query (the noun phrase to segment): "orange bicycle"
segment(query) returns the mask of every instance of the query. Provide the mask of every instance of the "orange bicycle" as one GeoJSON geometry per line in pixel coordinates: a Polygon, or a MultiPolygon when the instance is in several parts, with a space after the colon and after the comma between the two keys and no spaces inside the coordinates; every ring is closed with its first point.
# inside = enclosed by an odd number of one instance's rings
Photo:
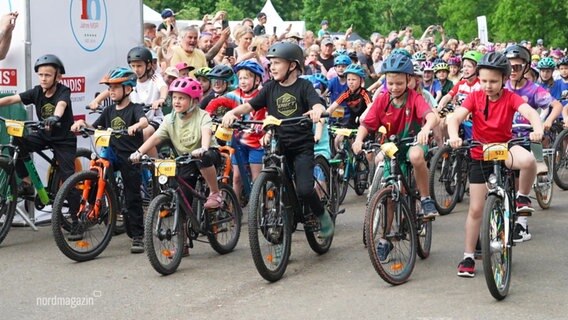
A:
{"type": "Polygon", "coordinates": [[[109,145],[111,136],[127,135],[127,131],[110,129],[106,130],[83,128],[81,130],[84,136],[91,133],[94,141],[93,149],[97,150],[90,163],[90,169],[75,173],[65,182],[55,197],[53,208],[53,221],[52,226],[55,242],[64,255],[73,260],[80,262],[95,259],[106,247],[112,238],[116,222],[117,215],[120,211],[120,202],[116,195],[121,193],[116,182],[113,166],[116,159],[113,149],[109,145]],[[78,189],[81,195],[79,203],[64,205],[65,199],[74,189],[78,189]],[[63,222],[73,225],[70,231],[62,228],[63,222]]]}

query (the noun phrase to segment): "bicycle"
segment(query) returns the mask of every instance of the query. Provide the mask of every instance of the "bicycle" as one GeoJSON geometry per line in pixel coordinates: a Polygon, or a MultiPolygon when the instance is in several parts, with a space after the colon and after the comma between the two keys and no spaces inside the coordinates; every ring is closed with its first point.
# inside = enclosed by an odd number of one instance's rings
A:
{"type": "MultiPolygon", "coordinates": [[[[350,139],[355,137],[357,133],[357,129],[340,128],[331,126],[332,137],[335,135],[343,136],[342,148],[336,151],[336,154],[333,159],[339,159],[343,163],[339,165],[339,173],[340,177],[338,194],[339,198],[339,204],[342,204],[346,196],[349,186],[351,186],[357,195],[363,195],[364,191],[368,188],[369,168],[369,163],[364,154],[354,155],[353,154],[351,147],[350,139]],[[350,185],[350,180],[353,179],[353,184],[350,185]]],[[[330,141],[333,143],[334,139],[330,141]]]]}
{"type": "Polygon", "coordinates": [[[563,129],[556,137],[553,141],[554,141],[553,148],[553,179],[557,186],[564,190],[568,190],[568,129],[563,129]]]}
{"type": "Polygon", "coordinates": [[[511,282],[512,248],[515,244],[513,240],[514,226],[517,215],[515,203],[515,179],[513,170],[508,169],[503,163],[508,157],[510,146],[519,143],[527,142],[527,138],[514,138],[505,143],[498,143],[484,144],[474,140],[467,147],[483,146],[484,161],[489,161],[493,167],[493,172],[487,180],[488,192],[484,208],[480,234],[481,252],[486,283],[491,294],[496,300],[502,300],[507,296],[511,282]]]}
{"type": "MultiPolygon", "coordinates": [[[[0,116],[0,122],[5,124],[7,133],[10,137],[9,143],[0,145],[0,244],[5,239],[11,227],[15,215],[17,212],[34,231],[38,230],[34,223],[25,212],[16,207],[18,201],[16,172],[15,165],[21,154],[21,148],[14,144],[14,137],[25,137],[28,133],[45,129],[43,122],[37,121],[20,121],[8,119],[0,116]]],[[[35,153],[46,161],[49,165],[47,173],[47,186],[44,186],[33,161],[31,159],[24,161],[25,166],[31,179],[36,192],[36,197],[27,197],[23,200],[29,201],[33,201],[35,209],[42,210],[47,206],[52,204],[56,194],[61,184],[61,175],[59,169],[59,165],[54,157],[47,154],[43,151],[39,151],[35,153]]],[[[91,151],[83,148],[78,148],[76,153],[75,164],[75,171],[82,170],[83,161],[90,159],[91,151]]],[[[65,224],[63,228],[69,229],[71,225],[65,224]]]]}
{"type": "MultiPolygon", "coordinates": [[[[324,238],[319,235],[320,227],[319,218],[297,197],[293,173],[288,168],[285,156],[280,153],[278,132],[274,129],[279,126],[298,125],[312,126],[311,120],[304,116],[288,118],[280,120],[269,115],[263,122],[263,127],[270,135],[270,142],[266,147],[263,159],[264,167],[259,176],[254,182],[251,196],[248,222],[249,238],[252,256],[256,269],[263,278],[271,282],[278,281],[286,271],[291,251],[291,237],[294,224],[303,223],[308,244],[313,251],[319,254],[325,254],[329,250],[334,236],[324,238]]],[[[330,179],[327,163],[323,157],[315,157],[316,167],[314,181],[316,190],[324,206],[335,222],[337,198],[332,196],[333,189],[329,183],[330,179]]],[[[252,124],[260,122],[247,121],[252,124]]]]}
{"type": "Polygon", "coordinates": [[[384,170],[390,173],[382,181],[383,186],[378,192],[374,194],[367,208],[364,222],[365,236],[369,257],[376,271],[383,280],[394,285],[398,285],[407,281],[415,267],[416,255],[425,260],[430,254],[432,238],[432,219],[423,219],[421,214],[420,196],[415,186],[412,166],[408,159],[399,159],[398,151],[404,146],[409,147],[417,144],[414,137],[399,139],[394,135],[388,138],[388,142],[381,145],[381,151],[385,158],[384,165],[384,170]],[[379,244],[386,246],[391,250],[385,256],[379,257],[379,244]]]}
{"type": "Polygon", "coordinates": [[[114,233],[117,215],[121,211],[120,207],[121,201],[117,196],[122,193],[117,182],[113,163],[117,160],[110,143],[111,136],[129,135],[126,130],[81,128],[81,133],[85,136],[92,134],[91,142],[96,155],[91,160],[89,169],[74,174],[65,182],[55,197],[53,208],[53,220],[52,229],[55,241],[61,252],[70,259],[80,262],[91,260],[98,256],[109,244],[114,233]],[[80,190],[80,201],[76,207],[68,207],[68,212],[64,212],[64,201],[73,190],[80,190]],[[70,231],[59,227],[63,223],[67,223],[73,226],[70,231]],[[101,149],[96,152],[97,148],[101,149]]]}
{"type": "Polygon", "coordinates": [[[198,241],[198,235],[206,235],[212,248],[220,254],[226,254],[232,251],[238,243],[241,229],[241,208],[231,186],[223,182],[223,177],[219,177],[219,187],[223,200],[220,208],[211,210],[204,210],[203,205],[207,199],[208,189],[202,175],[198,176],[195,188],[179,176],[177,176],[178,169],[200,161],[187,154],[173,159],[153,159],[143,156],[142,163],[152,166],[160,188],[160,193],[151,201],[145,220],[145,231],[144,235],[145,249],[150,263],[155,270],[163,275],[169,275],[176,271],[184,254],[185,239],[189,238],[188,248],[193,248],[193,241],[198,241]],[[184,190],[188,190],[191,196],[186,195],[184,190]]]}

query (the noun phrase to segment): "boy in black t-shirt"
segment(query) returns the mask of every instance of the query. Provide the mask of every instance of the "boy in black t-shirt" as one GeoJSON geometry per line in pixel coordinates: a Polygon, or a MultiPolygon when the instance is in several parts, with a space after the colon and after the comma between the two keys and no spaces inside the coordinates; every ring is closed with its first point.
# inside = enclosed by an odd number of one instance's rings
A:
{"type": "MultiPolygon", "coordinates": [[[[304,58],[303,50],[296,44],[285,42],[273,45],[268,51],[267,57],[271,63],[270,67],[274,80],[267,82],[258,94],[248,102],[226,113],[223,119],[223,125],[229,126],[241,115],[268,106],[268,114],[280,119],[284,119],[304,115],[310,116],[313,122],[318,122],[321,115],[325,110],[318,95],[310,81],[298,77],[303,72],[304,58]]],[[[334,227],[330,216],[323,207],[317,194],[314,189],[314,179],[313,175],[314,161],[314,137],[311,124],[306,126],[289,126],[277,128],[282,152],[295,172],[297,194],[311,209],[314,214],[320,217],[321,229],[320,234],[324,237],[332,236],[334,227]]]]}
{"type": "Polygon", "coordinates": [[[136,74],[128,68],[116,68],[103,78],[100,83],[108,85],[111,98],[115,104],[105,108],[98,119],[91,125],[82,120],[77,121],[71,126],[71,131],[79,131],[81,127],[110,128],[117,130],[123,129],[128,131],[129,136],[112,136],[110,142],[110,151],[116,155],[116,161],[113,165],[115,171],[120,171],[124,182],[126,208],[128,212],[125,220],[127,233],[133,240],[131,249],[132,253],[144,253],[143,237],[144,233],[142,202],[140,191],[141,179],[140,168],[129,162],[129,156],[136,151],[143,143],[143,138],[140,130],[148,126],[148,122],[145,116],[142,105],[130,102],[129,95],[136,84],[136,74]]]}
{"type": "MultiPolygon", "coordinates": [[[[13,142],[21,148],[20,156],[16,164],[16,171],[22,182],[18,188],[18,195],[23,196],[33,196],[34,190],[23,161],[29,159],[29,152],[33,152],[43,150],[49,147],[53,149],[55,158],[59,164],[62,182],[74,173],[74,161],[76,150],[76,136],[69,130],[73,122],[73,115],[70,97],[71,92],[69,88],[58,81],[65,72],[63,64],[55,55],[48,54],[38,58],[33,67],[38,76],[40,84],[29,90],[16,95],[0,98],[0,106],[22,103],[26,105],[34,104],[38,121],[43,121],[46,126],[46,130],[32,133],[23,138],[15,138],[13,142]]],[[[78,193],[70,195],[78,197],[78,193]]]]}

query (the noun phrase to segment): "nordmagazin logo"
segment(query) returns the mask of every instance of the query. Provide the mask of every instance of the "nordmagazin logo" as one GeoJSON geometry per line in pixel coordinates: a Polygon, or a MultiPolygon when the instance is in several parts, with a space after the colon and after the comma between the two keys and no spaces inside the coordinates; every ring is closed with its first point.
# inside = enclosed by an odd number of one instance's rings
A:
{"type": "Polygon", "coordinates": [[[87,51],[96,51],[103,43],[105,39],[108,25],[107,10],[105,0],[71,0],[70,9],[70,22],[73,35],[80,47],[87,51]]]}

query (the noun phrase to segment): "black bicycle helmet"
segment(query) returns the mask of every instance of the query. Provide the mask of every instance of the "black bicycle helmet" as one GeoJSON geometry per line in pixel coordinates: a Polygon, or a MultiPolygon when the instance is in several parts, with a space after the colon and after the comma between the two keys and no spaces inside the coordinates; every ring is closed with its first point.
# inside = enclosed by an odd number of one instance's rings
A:
{"type": "Polygon", "coordinates": [[[512,45],[508,47],[507,47],[505,51],[506,58],[510,59],[514,59],[517,58],[522,59],[526,63],[530,63],[531,61],[531,55],[528,49],[522,46],[516,45],[512,45]]]}
{"type": "Polygon", "coordinates": [[[61,61],[58,57],[52,54],[47,54],[38,58],[35,63],[34,68],[35,72],[37,73],[40,66],[49,65],[54,66],[60,73],[61,74],[65,74],[65,69],[62,62],[61,61]]]}
{"type": "Polygon", "coordinates": [[[388,73],[402,73],[410,75],[414,75],[414,68],[411,59],[407,55],[395,53],[388,56],[384,62],[381,69],[381,73],[385,74],[388,73]]]}
{"type": "Polygon", "coordinates": [[[568,65],[568,57],[562,57],[558,62],[556,65],[559,66],[564,65],[568,65]]]}
{"type": "Polygon", "coordinates": [[[508,77],[511,73],[511,66],[508,59],[504,54],[497,52],[492,52],[484,55],[482,59],[478,62],[477,67],[477,72],[481,69],[489,69],[498,70],[502,72],[504,76],[508,77]]]}
{"type": "Polygon", "coordinates": [[[271,46],[268,51],[266,56],[268,59],[275,58],[281,58],[289,61],[293,61],[298,64],[298,68],[303,72],[304,66],[304,53],[300,46],[296,44],[288,42],[280,42],[271,46]]]}
{"type": "Polygon", "coordinates": [[[234,72],[233,69],[229,66],[222,64],[218,64],[220,65],[217,65],[208,72],[206,76],[210,79],[219,79],[227,81],[232,80],[230,79],[234,76],[234,72]]]}
{"type": "Polygon", "coordinates": [[[142,61],[148,63],[152,63],[153,56],[152,55],[151,51],[145,47],[140,46],[132,48],[128,53],[127,58],[127,63],[129,64],[133,61],[142,61]]]}

